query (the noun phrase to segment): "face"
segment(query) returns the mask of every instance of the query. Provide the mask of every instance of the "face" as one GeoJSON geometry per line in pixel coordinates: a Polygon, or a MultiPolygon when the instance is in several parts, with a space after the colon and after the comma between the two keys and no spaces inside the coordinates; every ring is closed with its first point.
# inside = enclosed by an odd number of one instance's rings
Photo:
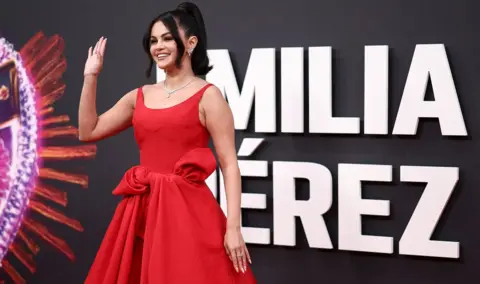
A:
{"type": "MultiPolygon", "coordinates": [[[[159,68],[166,70],[176,68],[175,62],[178,52],[176,43],[173,37],[163,22],[159,21],[153,25],[151,32],[150,43],[150,53],[155,62],[159,68]]],[[[179,34],[185,47],[185,53],[183,57],[188,57],[187,52],[189,48],[194,48],[196,44],[196,37],[191,37],[188,39],[186,39],[184,31],[182,28],[178,28],[179,34]]]]}

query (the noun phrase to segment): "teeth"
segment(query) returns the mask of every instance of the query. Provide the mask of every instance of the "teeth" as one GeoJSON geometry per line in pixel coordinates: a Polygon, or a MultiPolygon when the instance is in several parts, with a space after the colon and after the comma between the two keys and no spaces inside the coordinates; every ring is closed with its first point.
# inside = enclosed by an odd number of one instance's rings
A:
{"type": "Polygon", "coordinates": [[[168,56],[168,54],[160,54],[156,56],[158,57],[156,58],[159,58],[160,59],[168,56]]]}

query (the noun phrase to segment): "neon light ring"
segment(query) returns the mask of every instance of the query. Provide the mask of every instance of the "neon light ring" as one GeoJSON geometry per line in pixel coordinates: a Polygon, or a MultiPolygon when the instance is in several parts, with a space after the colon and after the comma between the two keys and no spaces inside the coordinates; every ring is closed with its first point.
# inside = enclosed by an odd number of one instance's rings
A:
{"type": "Polygon", "coordinates": [[[0,38],[0,168],[0,213],[0,261],[3,260],[16,236],[29,203],[29,198],[35,186],[35,182],[38,175],[37,157],[37,114],[35,100],[35,88],[28,76],[20,55],[14,50],[13,45],[4,39],[0,38]]]}

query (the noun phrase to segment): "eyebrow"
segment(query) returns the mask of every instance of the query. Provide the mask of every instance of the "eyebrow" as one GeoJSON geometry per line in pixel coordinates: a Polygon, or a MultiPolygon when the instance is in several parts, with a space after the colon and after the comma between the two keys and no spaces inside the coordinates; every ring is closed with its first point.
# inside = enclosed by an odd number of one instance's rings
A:
{"type": "MultiPolygon", "coordinates": [[[[167,35],[171,34],[171,32],[167,32],[159,36],[162,37],[163,37],[167,35]]],[[[154,38],[156,36],[152,35],[151,38],[154,38]]]]}

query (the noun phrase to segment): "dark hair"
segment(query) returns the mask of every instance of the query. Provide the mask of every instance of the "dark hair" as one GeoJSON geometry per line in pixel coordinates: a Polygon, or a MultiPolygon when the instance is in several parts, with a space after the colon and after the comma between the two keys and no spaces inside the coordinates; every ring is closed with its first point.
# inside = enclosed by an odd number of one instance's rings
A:
{"type": "Polygon", "coordinates": [[[154,61],[150,53],[150,44],[151,30],[154,24],[160,21],[167,27],[177,45],[177,51],[176,66],[180,67],[182,57],[185,51],[185,47],[181,39],[178,30],[178,26],[184,29],[186,37],[195,36],[198,38],[197,44],[191,55],[191,63],[193,71],[195,75],[205,75],[213,68],[209,64],[209,59],[207,53],[207,38],[206,31],[202,15],[198,7],[194,3],[184,2],[179,4],[175,10],[166,12],[161,14],[151,21],[143,38],[143,47],[149,58],[149,65],[146,71],[147,77],[150,77],[154,61]]]}

